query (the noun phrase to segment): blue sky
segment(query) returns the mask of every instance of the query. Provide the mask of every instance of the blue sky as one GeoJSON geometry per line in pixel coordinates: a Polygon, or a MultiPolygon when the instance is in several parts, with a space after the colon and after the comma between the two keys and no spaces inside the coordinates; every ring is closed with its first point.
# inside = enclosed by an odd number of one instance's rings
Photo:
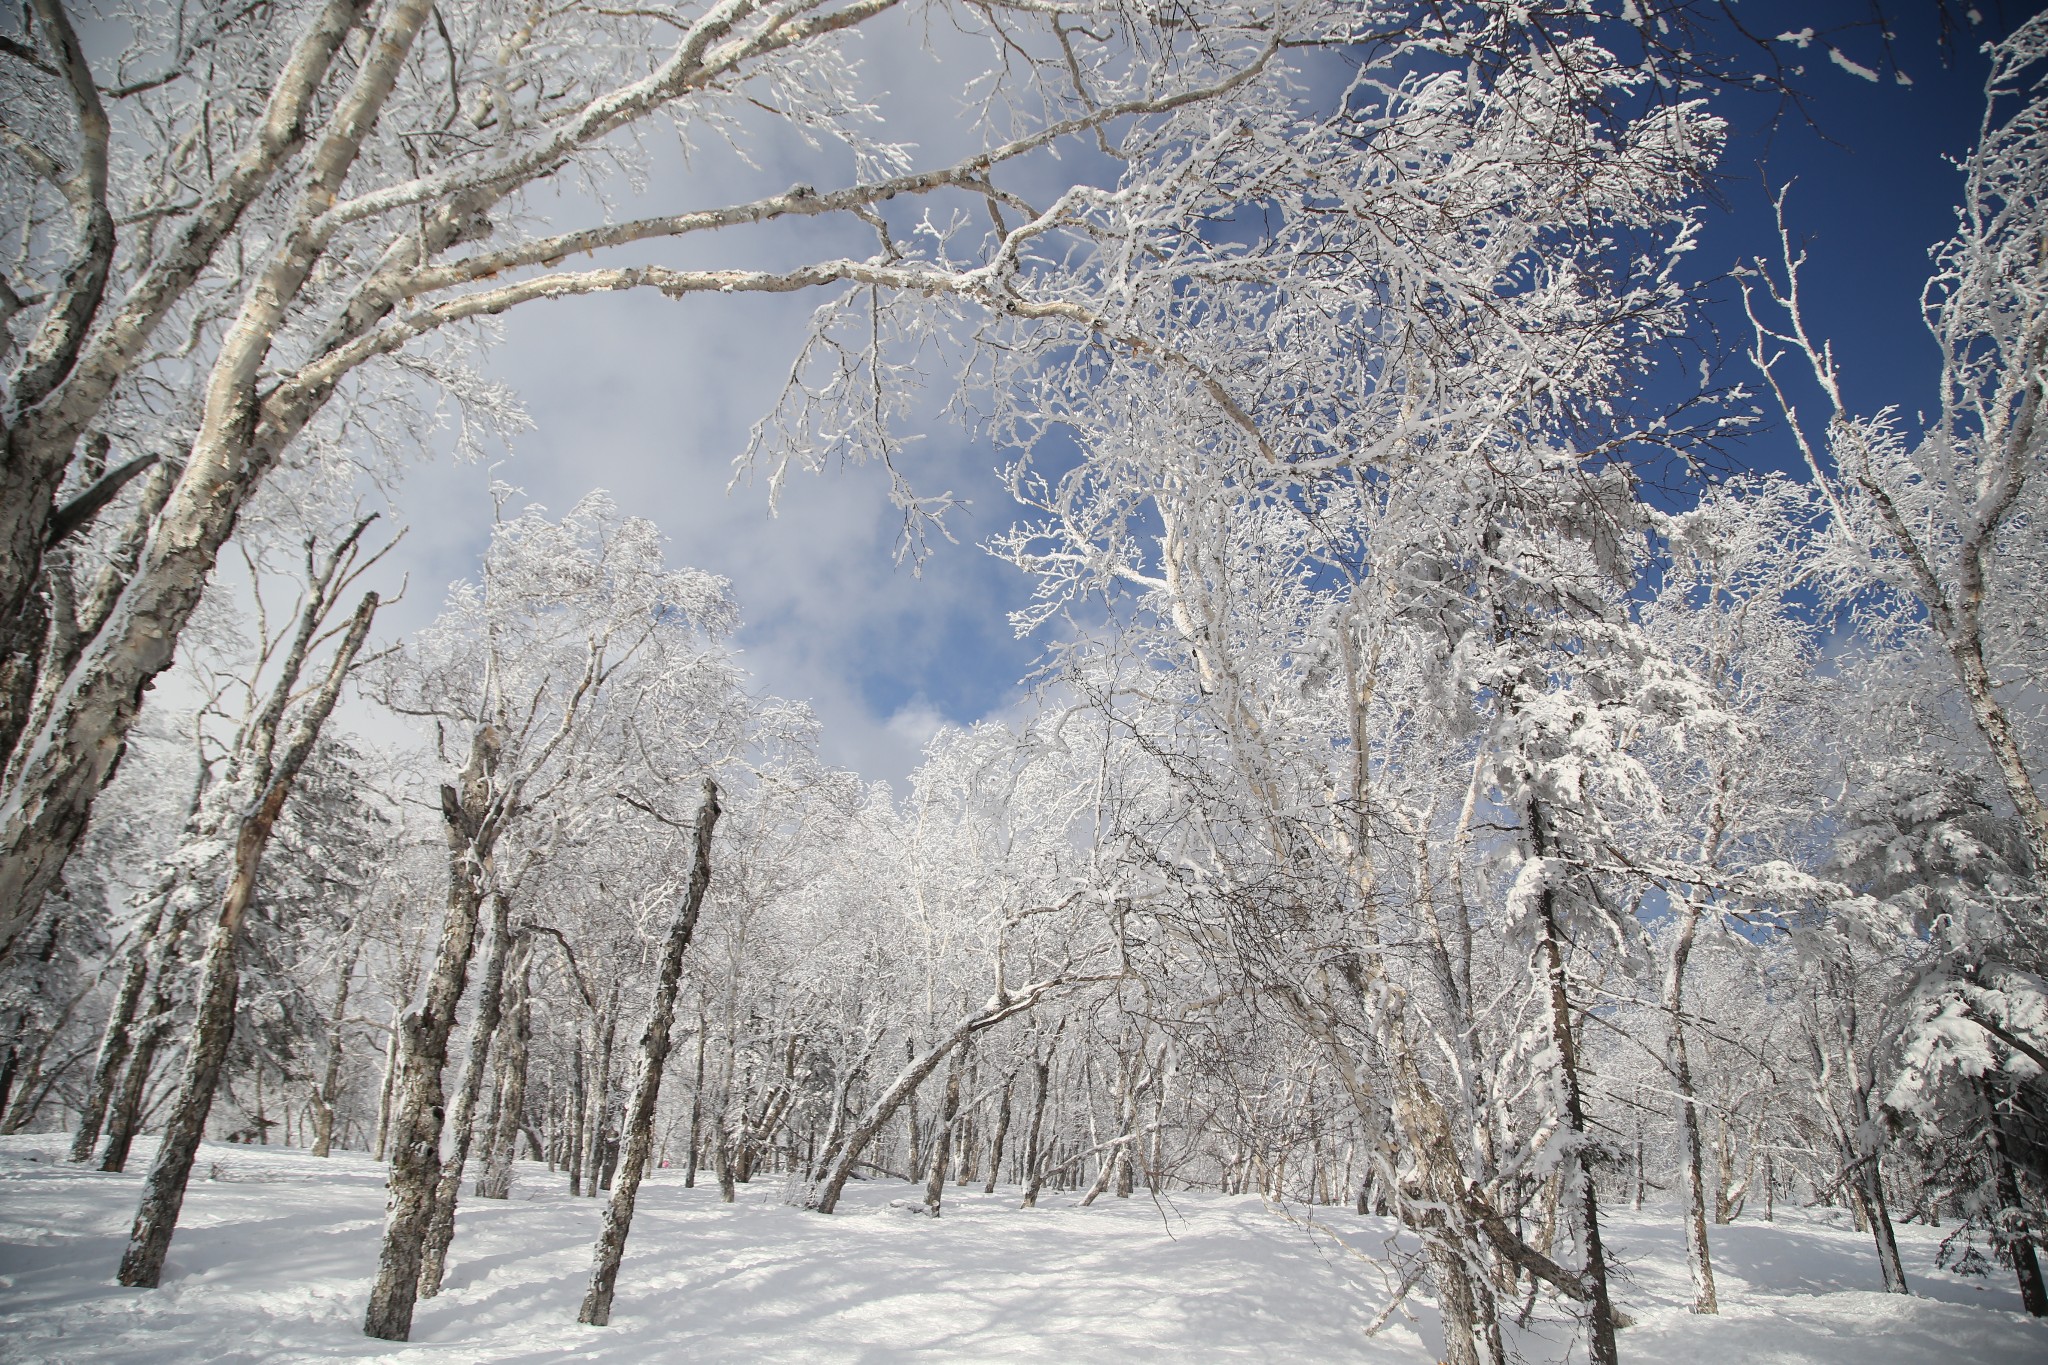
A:
{"type": "MultiPolygon", "coordinates": [[[[772,405],[815,298],[667,299],[629,295],[547,304],[511,315],[487,370],[519,392],[534,423],[491,468],[442,456],[420,464],[401,489],[401,519],[414,526],[396,567],[411,573],[411,594],[385,625],[406,630],[431,618],[449,581],[472,572],[489,520],[488,481],[500,477],[557,511],[599,486],[670,535],[672,559],[730,576],[743,606],[743,655],[761,690],[811,701],[825,724],[825,756],[872,779],[901,781],[936,724],[1007,714],[1020,704],[1037,645],[1013,638],[1004,613],[1026,601],[1028,583],[978,547],[1011,519],[997,474],[1006,454],[935,415],[946,394],[928,393],[929,426],[908,467],[924,492],[950,491],[967,503],[949,519],[957,543],[938,543],[918,576],[891,557],[900,522],[879,470],[855,468],[792,476],[775,517],[759,481],[727,489],[750,426],[772,405]]],[[[1984,62],[1975,45],[2021,18],[1986,1],[1983,28],[1962,36],[1945,64],[1929,5],[1900,14],[1888,66],[1864,2],[1758,5],[1735,8],[1755,32],[1818,31],[1804,51],[1786,45],[1807,115],[1760,94],[1721,101],[1734,127],[1722,195],[1693,263],[1706,276],[1774,247],[1769,196],[1791,180],[1790,219],[1813,253],[1806,284],[1816,326],[1837,342],[1855,405],[1923,407],[1931,400],[1934,352],[1916,313],[1929,248],[1949,232],[1959,177],[1942,157],[1966,151],[1978,127],[1984,62]],[[1867,81],[1829,58],[1829,42],[1881,78],[1867,81]]],[[[801,145],[771,141],[755,150],[755,167],[722,152],[656,153],[646,210],[707,204],[821,178],[801,145]]],[[[862,53],[923,165],[952,153],[960,127],[942,59],[870,40],[862,53]]],[[[677,249],[677,259],[764,264],[800,251],[866,251],[863,229],[808,220],[780,232],[677,249]]],[[[1787,466],[1792,458],[1782,432],[1766,431],[1732,454],[1742,463],[1787,466]]],[[[1730,330],[1741,324],[1727,289],[1710,317],[1730,330]]]]}
{"type": "MultiPolygon", "coordinates": [[[[1721,103],[1735,134],[1724,160],[1726,210],[1713,214],[1698,257],[1701,268],[1726,268],[1751,255],[1777,252],[1771,197],[1788,182],[1787,220],[1811,253],[1802,285],[1819,331],[1833,340],[1845,365],[1845,396],[1866,412],[1894,403],[1911,412],[1933,402],[1937,353],[1919,318],[1918,300],[1929,270],[1929,249],[1951,234],[1962,177],[1946,159],[1967,153],[1978,132],[1987,62],[1978,44],[2010,30],[2031,7],[1978,4],[1985,20],[1976,34],[1959,33],[1945,61],[1933,3],[1895,5],[1890,66],[1864,0],[1830,0],[1826,3],[1741,4],[1736,9],[1756,31],[1817,30],[1807,47],[1784,53],[1804,69],[1794,76],[1805,112],[1763,95],[1721,103]],[[1829,57],[1830,39],[1856,64],[1877,73],[1876,82],[1851,73],[1829,57]],[[1766,24],[1760,16],[1793,16],[1766,24]]],[[[1770,464],[1792,459],[1777,433],[1765,433],[1749,456],[1770,464]]],[[[1740,325],[1740,314],[1716,312],[1719,319],[1740,325]]]]}

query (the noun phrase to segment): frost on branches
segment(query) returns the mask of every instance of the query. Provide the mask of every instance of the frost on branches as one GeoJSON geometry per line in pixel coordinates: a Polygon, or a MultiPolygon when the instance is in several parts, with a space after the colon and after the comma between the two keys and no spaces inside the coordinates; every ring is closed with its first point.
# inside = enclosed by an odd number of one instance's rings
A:
{"type": "Polygon", "coordinates": [[[1998,43],[1955,225],[1921,297],[1940,366],[1938,412],[1851,411],[1838,358],[1802,303],[1797,196],[1779,200],[1782,252],[1744,268],[1745,378],[1674,377],[1702,329],[1701,232],[1727,134],[1711,53],[1736,19],[1686,4],[989,3],[799,0],[617,9],[355,0],[75,14],[41,0],[0,37],[0,198],[9,208],[0,525],[0,1130],[63,1130],[69,1160],[122,1172],[137,1139],[155,1139],[120,1283],[157,1285],[207,1138],[366,1153],[385,1183],[363,1330],[399,1342],[480,1264],[478,1202],[511,1227],[538,1186],[605,1203],[578,1316],[593,1331],[643,1311],[647,1208],[682,1188],[709,1219],[766,1186],[786,1219],[833,1230],[887,1189],[923,1238],[958,1222],[963,1189],[1094,1211],[1142,1195],[1253,1196],[1320,1236],[1343,1224],[1386,1281],[1368,1336],[1428,1306],[1454,1365],[1573,1350],[1612,1365],[1647,1309],[1625,1238],[1655,1217],[1682,1223],[1688,1324],[1747,1294],[1727,1229],[1797,1204],[1838,1216],[1889,1293],[1934,1273],[2010,1274],[2028,1314],[2048,1317],[2048,845],[2041,709],[2048,18],[1998,43]],[[621,291],[817,295],[810,331],[741,462],[780,480],[842,460],[880,465],[915,558],[949,503],[924,492],[910,445],[927,386],[999,444],[1015,509],[988,544],[1031,584],[1014,624],[1045,648],[1031,706],[933,737],[902,790],[830,766],[812,712],[749,677],[731,584],[600,492],[556,509],[494,484],[491,536],[425,628],[383,637],[359,497],[445,408],[472,438],[523,420],[481,369],[491,321],[531,302],[621,291]],[[941,33],[969,96],[959,159],[934,158],[890,127],[861,54],[941,33]],[[653,136],[754,150],[790,131],[815,160],[806,184],[731,204],[645,179],[653,136]],[[1745,384],[1778,408],[1802,469],[1700,475],[1756,419],[1745,384]],[[1942,1264],[1914,1263],[1913,1220],[1942,1227],[1942,1264]]]}

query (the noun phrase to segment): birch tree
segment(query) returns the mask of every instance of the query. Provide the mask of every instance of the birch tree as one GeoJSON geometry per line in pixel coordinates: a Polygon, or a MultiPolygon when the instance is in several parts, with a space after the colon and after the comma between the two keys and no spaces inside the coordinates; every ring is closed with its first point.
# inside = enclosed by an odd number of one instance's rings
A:
{"type": "Polygon", "coordinates": [[[313,576],[290,651],[235,769],[223,781],[240,813],[232,826],[232,858],[212,935],[201,964],[192,1037],[171,1118],[144,1185],[144,1195],[117,1278],[126,1286],[155,1288],[158,1283],[232,1033],[240,974],[237,958],[261,863],[284,808],[367,638],[380,598],[368,592],[353,612],[318,684],[304,700],[295,699],[299,680],[340,593],[348,587],[351,535],[313,576]]]}
{"type": "MultiPolygon", "coordinates": [[[[0,820],[0,952],[14,939],[59,872],[135,718],[142,689],[168,666],[214,561],[256,491],[281,463],[333,436],[349,407],[400,398],[404,374],[422,374],[489,411],[493,394],[460,370],[474,325],[534,301],[647,288],[670,296],[839,289],[836,318],[902,297],[913,331],[930,331],[930,313],[1050,323],[1061,344],[1096,334],[1163,355],[1158,342],[1110,319],[1114,251],[1087,278],[1039,279],[1031,253],[1089,212],[1095,196],[1080,188],[1035,205],[998,179],[1036,155],[1124,141],[1127,162],[1180,136],[1175,120],[1269,85],[1264,108],[1280,113],[1286,52],[1382,34],[1432,52],[1454,33],[1517,44],[1482,7],[1451,18],[1428,6],[1267,8],[1225,0],[1172,19],[1108,5],[1059,10],[962,6],[960,26],[986,41],[991,65],[957,84],[983,90],[966,156],[923,166],[869,125],[851,41],[914,42],[894,0],[688,6],[673,13],[436,9],[424,0],[312,0],[258,17],[220,6],[189,17],[137,10],[113,55],[88,55],[61,0],[47,0],[6,48],[4,71],[26,120],[7,139],[8,198],[29,230],[4,295],[11,333],[25,337],[8,378],[0,574],[8,675],[0,740],[15,757],[0,820]],[[581,226],[535,221],[552,188],[635,154],[634,139],[659,129],[693,141],[752,142],[765,125],[818,141],[819,182],[748,200],[617,217],[595,209],[581,226]],[[105,613],[56,623],[80,642],[74,659],[46,650],[49,615],[38,586],[52,529],[70,531],[154,460],[153,486],[122,505],[127,522],[105,613]],[[645,245],[824,214],[873,227],[873,254],[824,257],[779,270],[653,265],[645,245]],[[996,232],[915,231],[927,202],[940,224],[962,203],[995,205],[996,232]],[[560,265],[586,251],[617,254],[586,269],[560,265]],[[152,394],[191,394],[160,414],[152,394]],[[47,714],[31,715],[30,696],[54,697],[47,714]]],[[[789,458],[889,453],[887,433],[871,423],[829,434],[795,416],[789,458]]],[[[1583,22],[1568,7],[1544,19],[1567,31],[1583,22]]],[[[897,486],[913,521],[926,505],[897,486]]]]}

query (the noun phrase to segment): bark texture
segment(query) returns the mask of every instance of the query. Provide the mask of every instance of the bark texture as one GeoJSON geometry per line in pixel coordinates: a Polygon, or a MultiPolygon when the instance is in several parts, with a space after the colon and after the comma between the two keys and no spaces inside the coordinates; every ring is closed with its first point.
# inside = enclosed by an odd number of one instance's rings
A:
{"type": "Polygon", "coordinates": [[[511,937],[509,897],[500,892],[492,894],[492,928],[483,972],[480,978],[464,1073],[449,1122],[454,1136],[454,1150],[443,1162],[437,1176],[418,1278],[418,1297],[427,1299],[439,1294],[455,1226],[455,1214],[463,1172],[474,1139],[475,1113],[500,1023],[505,968],[511,937]]]}
{"type": "Polygon", "coordinates": [[[440,1171],[440,1146],[445,1118],[443,1078],[456,1010],[466,988],[498,822],[492,787],[501,742],[497,730],[486,725],[477,731],[459,787],[443,785],[441,796],[450,865],[448,902],[439,943],[421,1007],[402,1017],[399,1026],[400,1064],[391,1145],[386,1221],[378,1269],[365,1319],[365,1334],[387,1340],[408,1340],[420,1269],[440,1171]]]}
{"type": "Polygon", "coordinates": [[[638,1074],[627,1112],[624,1156],[594,1253],[590,1283],[578,1315],[579,1322],[599,1327],[609,1323],[619,1268],[630,1229],[640,1181],[652,1155],[655,1116],[663,1070],[670,1050],[675,1007],[683,964],[711,878],[710,845],[720,811],[716,786],[708,777],[702,782],[692,836],[690,870],[682,901],[671,924],[647,1024],[641,1039],[638,1074]]]}

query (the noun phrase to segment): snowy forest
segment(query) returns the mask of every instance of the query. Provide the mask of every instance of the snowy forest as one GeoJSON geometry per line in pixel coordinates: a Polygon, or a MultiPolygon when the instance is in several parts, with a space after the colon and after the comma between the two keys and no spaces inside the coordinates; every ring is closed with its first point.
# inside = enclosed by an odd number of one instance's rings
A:
{"type": "Polygon", "coordinates": [[[2048,736],[2048,17],[1939,10],[1942,50],[1910,51],[1869,14],[1833,34],[1749,0],[25,0],[0,35],[0,1331],[26,1359],[361,1359],[410,1341],[471,1361],[631,1346],[618,1359],[1144,1359],[1146,1282],[1089,1304],[1136,1335],[1061,1346],[1022,1295],[1004,1335],[904,1337],[943,1295],[801,1345],[696,1330],[746,1294],[791,1317],[860,1297],[866,1266],[974,1228],[990,1288],[1076,1256],[1099,1227],[1161,1245],[1208,1217],[1267,1239],[1222,1268],[1180,1356],[1481,1362],[1652,1359],[1831,1359],[2048,1358],[2048,736]],[[755,676],[727,571],[610,492],[595,450],[578,500],[547,505],[493,465],[487,541],[402,575],[394,553],[436,530],[407,470],[518,448],[529,398],[490,369],[506,332],[624,292],[659,296],[677,331],[793,296],[808,318],[743,449],[714,451],[736,517],[820,479],[886,488],[905,576],[966,538],[1029,587],[1007,620],[1037,661],[1006,713],[939,729],[900,782],[833,763],[817,711],[755,676]],[[1919,279],[1913,395],[1875,405],[1812,303],[1800,188],[1781,180],[1761,250],[1736,264],[1698,250],[1722,201],[1736,100],[1798,125],[1817,76],[1886,83],[1969,58],[1977,129],[1919,279]],[[1845,1293],[1827,1356],[1799,1353],[1749,1287],[1826,1278],[1845,1293]],[[919,442],[939,422],[973,433],[1009,502],[968,519],[919,442]],[[688,168],[781,139],[810,159],[804,182],[729,200],[688,168]],[[903,127],[875,71],[899,47],[943,72],[943,127],[903,127]],[[485,1344],[467,1315],[528,1242],[552,1256],[485,1344]],[[792,1279],[728,1282],[772,1252],[792,1279]],[[1232,1317],[1233,1276],[1275,1296],[1232,1317]]]}

